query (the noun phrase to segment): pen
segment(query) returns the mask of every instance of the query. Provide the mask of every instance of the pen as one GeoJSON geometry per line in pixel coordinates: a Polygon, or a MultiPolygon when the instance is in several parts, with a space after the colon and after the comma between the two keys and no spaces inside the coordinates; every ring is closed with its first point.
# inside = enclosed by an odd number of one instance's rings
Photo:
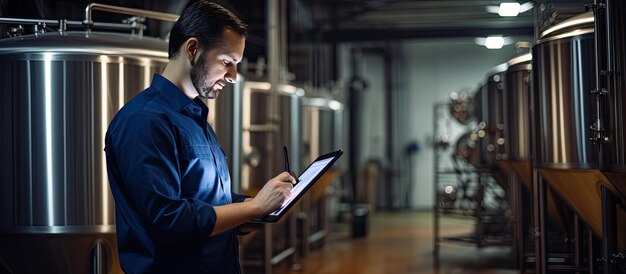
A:
{"type": "Polygon", "coordinates": [[[287,172],[291,175],[296,179],[296,184],[293,185],[295,186],[298,182],[299,184],[299,179],[292,173],[290,168],[288,154],[287,147],[285,146],[283,147],[284,157],[284,163],[285,171],[287,172]]]}

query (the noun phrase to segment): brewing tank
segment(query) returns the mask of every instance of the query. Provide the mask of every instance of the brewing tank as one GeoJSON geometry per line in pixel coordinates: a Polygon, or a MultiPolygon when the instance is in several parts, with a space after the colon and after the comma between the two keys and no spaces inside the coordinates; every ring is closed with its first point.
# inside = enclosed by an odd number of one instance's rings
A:
{"type": "Polygon", "coordinates": [[[167,45],[165,41],[122,34],[87,32],[55,32],[0,40],[0,91],[3,98],[0,102],[0,169],[0,247],[0,264],[8,268],[8,273],[92,273],[93,269],[106,273],[120,271],[116,252],[114,203],[108,186],[104,148],[104,136],[110,120],[123,104],[150,84],[153,73],[161,71],[167,61],[167,45]]]}
{"type": "Polygon", "coordinates": [[[481,161],[485,167],[491,167],[495,166],[497,160],[502,160],[504,151],[504,127],[503,129],[504,118],[503,77],[507,67],[506,62],[493,68],[489,71],[481,87],[481,94],[482,98],[481,107],[481,115],[484,122],[484,128],[485,134],[484,138],[480,139],[481,157],[481,161]]]}
{"type": "MultiPolygon", "coordinates": [[[[335,100],[321,97],[311,97],[307,96],[302,98],[302,164],[307,165],[319,156],[343,148],[342,139],[343,141],[343,104],[335,100]]],[[[339,168],[339,165],[334,166],[339,168]]]]}
{"type": "Polygon", "coordinates": [[[270,179],[284,171],[283,145],[288,147],[290,164],[292,171],[300,170],[301,122],[301,97],[305,94],[302,89],[289,85],[279,85],[278,89],[273,90],[269,82],[246,81],[243,86],[242,103],[242,160],[240,186],[242,192],[253,196],[270,179]]]}
{"type": "Polygon", "coordinates": [[[530,90],[531,54],[525,54],[512,59],[508,61],[508,67],[505,76],[505,81],[504,104],[508,109],[505,113],[505,152],[508,160],[519,161],[530,161],[530,90]]]}
{"type": "Polygon", "coordinates": [[[236,82],[232,85],[225,86],[218,98],[205,100],[210,112],[207,117],[208,122],[214,130],[219,141],[220,145],[226,156],[231,178],[231,190],[236,193],[240,193],[242,157],[242,104],[243,88],[245,84],[245,79],[242,74],[238,74],[236,82]]]}
{"type": "Polygon", "coordinates": [[[595,98],[590,91],[595,88],[595,69],[593,17],[591,13],[585,13],[580,18],[582,23],[574,24],[569,27],[557,27],[546,31],[542,37],[532,48],[532,63],[533,91],[532,95],[533,109],[531,113],[533,121],[533,137],[532,148],[533,166],[538,168],[575,169],[598,168],[598,147],[590,142],[591,132],[589,128],[594,121],[596,111],[595,98]]]}

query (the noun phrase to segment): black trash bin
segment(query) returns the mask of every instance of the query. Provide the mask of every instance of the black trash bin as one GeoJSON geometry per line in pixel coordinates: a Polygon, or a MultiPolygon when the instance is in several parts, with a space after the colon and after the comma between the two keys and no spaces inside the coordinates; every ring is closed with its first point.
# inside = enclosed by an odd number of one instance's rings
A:
{"type": "Polygon", "coordinates": [[[368,225],[369,205],[367,204],[354,204],[352,211],[352,238],[361,238],[367,236],[368,225]]]}

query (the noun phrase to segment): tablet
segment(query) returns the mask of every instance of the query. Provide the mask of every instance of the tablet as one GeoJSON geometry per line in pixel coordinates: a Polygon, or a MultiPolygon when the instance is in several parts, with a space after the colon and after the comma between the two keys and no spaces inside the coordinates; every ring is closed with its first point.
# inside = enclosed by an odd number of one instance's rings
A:
{"type": "Polygon", "coordinates": [[[248,221],[254,223],[273,223],[278,221],[282,216],[286,214],[289,210],[319,179],[333,164],[342,154],[343,150],[338,150],[333,152],[320,156],[307,167],[298,178],[299,182],[294,187],[291,192],[291,194],[278,209],[262,218],[248,221]]]}

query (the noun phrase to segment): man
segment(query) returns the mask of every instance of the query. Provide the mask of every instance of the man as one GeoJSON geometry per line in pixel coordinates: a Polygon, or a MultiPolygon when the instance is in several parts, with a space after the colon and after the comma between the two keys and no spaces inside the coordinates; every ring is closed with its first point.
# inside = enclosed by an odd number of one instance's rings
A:
{"type": "Polygon", "coordinates": [[[169,61],[162,75],[156,74],[150,86],[130,101],[116,114],[109,127],[105,139],[108,172],[111,189],[116,202],[117,237],[121,266],[126,273],[239,273],[237,228],[251,219],[262,217],[278,208],[290,193],[296,179],[285,172],[267,182],[254,199],[230,192],[230,178],[225,157],[213,130],[207,122],[208,107],[198,98],[216,98],[227,83],[234,83],[236,79],[236,65],[243,57],[246,30],[244,24],[229,11],[216,4],[201,0],[187,6],[171,31],[169,47],[169,61]]]}

